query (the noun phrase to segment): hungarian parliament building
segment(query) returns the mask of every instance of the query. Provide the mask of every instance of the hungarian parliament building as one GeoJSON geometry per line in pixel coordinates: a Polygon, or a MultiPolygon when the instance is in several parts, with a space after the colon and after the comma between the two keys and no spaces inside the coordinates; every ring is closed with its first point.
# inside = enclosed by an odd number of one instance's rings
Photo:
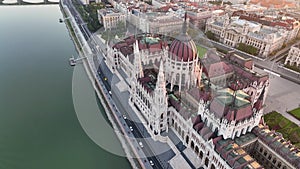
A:
{"type": "Polygon", "coordinates": [[[206,48],[205,56],[200,56],[199,49],[205,47],[195,43],[187,32],[188,28],[186,20],[184,21],[181,32],[175,39],[159,34],[141,34],[128,37],[113,44],[107,44],[107,52],[104,63],[100,68],[110,72],[105,75],[112,87],[112,99],[119,99],[118,95],[123,92],[128,96],[127,100],[119,100],[121,106],[133,109],[144,123],[152,138],[157,141],[169,143],[168,133],[172,130],[187,149],[190,149],[199,161],[194,164],[194,168],[216,169],[229,169],[233,168],[240,169],[300,169],[300,151],[280,134],[270,129],[266,126],[262,117],[266,98],[270,84],[268,75],[259,74],[253,70],[254,65],[252,60],[238,55],[233,52],[221,55],[213,48],[206,48]]]}

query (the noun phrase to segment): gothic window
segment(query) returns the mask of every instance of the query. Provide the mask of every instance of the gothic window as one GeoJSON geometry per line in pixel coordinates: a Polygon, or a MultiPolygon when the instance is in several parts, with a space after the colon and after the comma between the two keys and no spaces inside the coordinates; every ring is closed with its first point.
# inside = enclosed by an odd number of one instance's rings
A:
{"type": "Polygon", "coordinates": [[[277,166],[279,168],[280,168],[282,164],[281,163],[280,161],[277,166]]]}
{"type": "Polygon", "coordinates": [[[205,162],[205,164],[208,168],[208,165],[209,161],[207,157],[206,156],[205,162]]]}
{"type": "Polygon", "coordinates": [[[271,154],[268,156],[268,160],[271,160],[272,159],[272,155],[271,154]]]}
{"type": "Polygon", "coordinates": [[[203,156],[203,152],[201,150],[199,156],[202,160],[203,156]]]}
{"type": "Polygon", "coordinates": [[[186,136],[186,144],[188,144],[189,140],[189,136],[186,136]]]}
{"type": "Polygon", "coordinates": [[[191,148],[194,149],[194,141],[192,141],[191,144],[191,148]]]}
{"type": "Polygon", "coordinates": [[[182,77],[181,84],[183,84],[184,86],[185,82],[185,74],[183,72],[182,77]]]}
{"type": "Polygon", "coordinates": [[[197,145],[195,148],[195,153],[198,154],[199,153],[199,149],[197,145]]]}
{"type": "Polygon", "coordinates": [[[179,125],[178,134],[182,133],[181,132],[181,127],[179,125]]]}

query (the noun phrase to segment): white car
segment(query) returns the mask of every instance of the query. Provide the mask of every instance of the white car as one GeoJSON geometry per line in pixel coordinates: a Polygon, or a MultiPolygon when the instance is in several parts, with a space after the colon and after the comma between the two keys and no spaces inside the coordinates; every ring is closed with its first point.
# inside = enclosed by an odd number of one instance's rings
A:
{"type": "Polygon", "coordinates": [[[142,142],[139,142],[140,147],[143,148],[143,146],[142,142]]]}
{"type": "Polygon", "coordinates": [[[133,130],[132,126],[129,126],[131,132],[132,130],[133,132],[133,130]]]}
{"type": "Polygon", "coordinates": [[[152,160],[149,161],[149,162],[151,166],[154,166],[154,164],[152,160]]]}
{"type": "Polygon", "coordinates": [[[126,119],[128,118],[124,115],[123,114],[123,119],[127,120],[126,119]]]}

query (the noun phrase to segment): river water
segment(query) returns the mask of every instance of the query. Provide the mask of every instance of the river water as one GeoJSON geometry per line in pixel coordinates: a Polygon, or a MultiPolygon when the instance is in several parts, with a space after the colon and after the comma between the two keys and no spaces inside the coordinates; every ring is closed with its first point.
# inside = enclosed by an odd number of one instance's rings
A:
{"type": "MultiPolygon", "coordinates": [[[[72,55],[77,55],[65,25],[58,23],[58,19],[62,17],[58,5],[50,5],[48,6],[24,6],[0,7],[0,125],[0,169],[114,169],[118,168],[125,169],[130,168],[130,164],[126,158],[115,155],[108,152],[97,145],[89,138],[82,128],[78,120],[74,109],[72,97],[72,82],[73,68],[68,65],[68,58],[72,55]]],[[[109,134],[111,138],[116,138],[114,132],[104,133],[104,135],[109,134]]],[[[85,76],[83,69],[79,69],[79,73],[85,76]]],[[[115,146],[120,148],[120,143],[116,141],[115,146]]]]}

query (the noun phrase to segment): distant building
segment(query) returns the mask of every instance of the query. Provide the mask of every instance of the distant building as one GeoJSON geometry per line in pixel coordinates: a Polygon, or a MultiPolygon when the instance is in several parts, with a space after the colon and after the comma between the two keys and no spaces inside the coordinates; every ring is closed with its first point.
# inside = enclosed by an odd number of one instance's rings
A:
{"type": "Polygon", "coordinates": [[[292,46],[285,61],[285,65],[286,64],[293,66],[298,66],[300,69],[300,46],[298,45],[294,46],[292,46]]]}
{"type": "Polygon", "coordinates": [[[226,8],[226,12],[228,12],[232,14],[232,13],[237,11],[252,12],[261,12],[267,10],[267,8],[265,7],[259,6],[261,5],[250,4],[244,5],[246,4],[236,4],[229,6],[226,8]]]}
{"type": "Polygon", "coordinates": [[[103,9],[97,10],[99,23],[103,25],[105,30],[116,28],[121,21],[124,24],[126,24],[126,15],[122,13],[118,10],[113,8],[105,8],[107,9],[103,9]]]}
{"type": "Polygon", "coordinates": [[[135,9],[133,9],[129,14],[128,21],[134,25],[143,32],[148,33],[167,34],[173,32],[180,32],[183,23],[183,19],[179,17],[173,13],[169,12],[141,12],[135,9]]]}
{"type": "Polygon", "coordinates": [[[249,2],[250,4],[254,4],[269,8],[275,9],[292,8],[296,8],[296,2],[288,0],[250,0],[249,2]]]}
{"type": "Polygon", "coordinates": [[[288,34],[286,38],[285,43],[287,43],[292,40],[296,38],[299,33],[300,27],[299,17],[298,19],[291,16],[288,16],[292,14],[288,12],[268,12],[268,10],[266,11],[260,11],[262,12],[256,11],[247,12],[245,11],[235,11],[232,16],[237,16],[241,19],[243,19],[249,21],[257,22],[263,25],[274,27],[286,30],[288,34]]]}
{"type": "Polygon", "coordinates": [[[205,32],[210,31],[218,38],[220,42],[224,43],[226,45],[233,47],[237,47],[239,43],[243,43],[257,48],[259,56],[266,57],[273,52],[281,48],[284,43],[285,43],[288,36],[288,31],[283,29],[277,28],[275,27],[265,26],[259,23],[249,21],[241,19],[237,17],[229,17],[227,14],[222,16],[217,17],[213,17],[207,20],[205,32]]]}
{"type": "Polygon", "coordinates": [[[218,15],[225,11],[220,10],[216,10],[216,11],[209,9],[199,9],[197,10],[193,10],[187,11],[187,15],[189,19],[190,23],[196,27],[200,28],[204,28],[206,23],[207,19],[213,16],[214,15],[218,15]]]}

